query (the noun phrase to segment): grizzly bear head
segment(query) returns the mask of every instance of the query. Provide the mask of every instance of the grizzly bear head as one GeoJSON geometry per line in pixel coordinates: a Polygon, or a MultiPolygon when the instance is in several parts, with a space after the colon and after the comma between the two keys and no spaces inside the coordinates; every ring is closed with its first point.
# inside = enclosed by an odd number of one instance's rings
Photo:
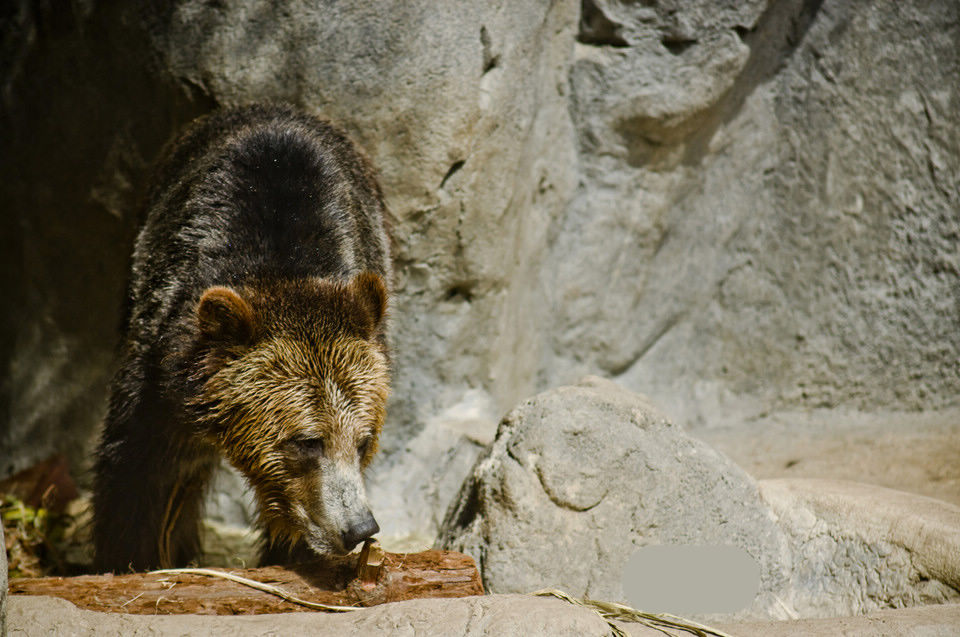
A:
{"type": "Polygon", "coordinates": [[[196,346],[192,366],[198,390],[192,401],[202,434],[247,478],[259,502],[259,520],[270,546],[305,544],[318,554],[347,553],[359,542],[380,531],[367,502],[362,474],[377,450],[389,389],[389,367],[384,335],[387,294],[382,277],[366,271],[347,281],[312,278],[264,283],[252,282],[236,289],[219,286],[207,288],[196,306],[196,346]]]}

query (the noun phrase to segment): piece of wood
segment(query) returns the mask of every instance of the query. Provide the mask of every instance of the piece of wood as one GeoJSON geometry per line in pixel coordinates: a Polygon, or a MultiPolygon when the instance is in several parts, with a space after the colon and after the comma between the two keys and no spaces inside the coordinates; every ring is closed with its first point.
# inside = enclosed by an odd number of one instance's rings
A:
{"type": "MultiPolygon", "coordinates": [[[[248,569],[209,569],[230,573],[275,586],[300,599],[323,604],[342,606],[368,606],[423,597],[460,597],[484,594],[480,577],[473,559],[461,553],[433,550],[412,554],[398,554],[372,550],[363,557],[363,564],[358,564],[358,555],[353,555],[286,567],[267,567],[248,569]],[[364,580],[355,577],[361,566],[366,567],[364,580]],[[375,571],[372,581],[368,575],[375,571]]],[[[23,578],[10,580],[10,594],[49,595],[65,599],[84,609],[137,614],[252,614],[311,611],[310,609],[238,583],[201,575],[133,573],[124,575],[93,575],[66,577],[23,578]]]]}
{"type": "Polygon", "coordinates": [[[365,590],[369,590],[375,587],[383,570],[385,557],[385,553],[380,546],[378,541],[374,540],[367,540],[362,549],[357,564],[356,576],[365,590]]]}

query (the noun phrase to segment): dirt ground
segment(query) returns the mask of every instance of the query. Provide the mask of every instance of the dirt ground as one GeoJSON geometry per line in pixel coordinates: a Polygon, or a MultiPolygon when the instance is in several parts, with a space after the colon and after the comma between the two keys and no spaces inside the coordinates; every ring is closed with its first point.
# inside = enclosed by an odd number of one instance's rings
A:
{"type": "Polygon", "coordinates": [[[857,481],[924,495],[960,505],[960,409],[927,413],[899,413],[878,415],[827,413],[783,413],[734,427],[699,430],[690,432],[726,454],[757,479],[814,477],[857,481]]]}

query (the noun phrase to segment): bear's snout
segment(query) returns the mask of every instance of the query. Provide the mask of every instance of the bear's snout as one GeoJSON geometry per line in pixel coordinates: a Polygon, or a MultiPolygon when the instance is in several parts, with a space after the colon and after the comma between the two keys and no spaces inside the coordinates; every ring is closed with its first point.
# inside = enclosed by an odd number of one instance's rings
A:
{"type": "Polygon", "coordinates": [[[342,543],[346,552],[350,552],[359,543],[371,537],[380,531],[379,526],[369,509],[366,509],[360,517],[348,524],[347,528],[341,532],[342,543]]]}

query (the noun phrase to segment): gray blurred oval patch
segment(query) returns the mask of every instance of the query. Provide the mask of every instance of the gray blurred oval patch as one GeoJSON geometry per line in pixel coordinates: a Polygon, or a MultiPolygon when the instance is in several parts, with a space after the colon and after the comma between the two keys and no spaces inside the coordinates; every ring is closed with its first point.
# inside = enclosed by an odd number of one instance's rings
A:
{"type": "Polygon", "coordinates": [[[726,545],[658,545],[641,548],[629,558],[624,567],[622,580],[624,595],[629,605],[648,612],[667,612],[677,614],[700,614],[731,613],[745,609],[751,604],[760,587],[760,566],[743,548],[726,545]]]}

